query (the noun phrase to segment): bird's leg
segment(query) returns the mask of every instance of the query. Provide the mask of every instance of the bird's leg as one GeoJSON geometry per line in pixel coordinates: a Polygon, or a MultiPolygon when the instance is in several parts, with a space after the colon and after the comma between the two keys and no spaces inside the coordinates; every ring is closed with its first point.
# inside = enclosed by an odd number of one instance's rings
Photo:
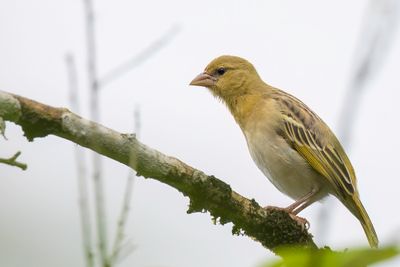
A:
{"type": "Polygon", "coordinates": [[[317,194],[319,190],[315,188],[314,187],[311,191],[304,196],[297,200],[292,204],[285,208],[287,211],[295,215],[296,215],[301,211],[307,207],[314,202],[313,197],[317,194]]]}

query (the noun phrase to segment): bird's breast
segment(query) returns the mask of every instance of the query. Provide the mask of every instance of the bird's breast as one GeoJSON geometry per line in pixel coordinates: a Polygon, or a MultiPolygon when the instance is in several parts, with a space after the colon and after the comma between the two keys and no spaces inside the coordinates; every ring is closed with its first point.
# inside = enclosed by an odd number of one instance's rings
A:
{"type": "Polygon", "coordinates": [[[268,122],[258,121],[258,123],[249,124],[247,128],[243,131],[245,135],[250,153],[257,166],[264,174],[279,190],[293,199],[299,199],[308,193],[314,188],[318,189],[323,187],[323,178],[311,168],[307,161],[295,150],[287,143],[285,139],[278,135],[276,129],[277,125],[270,121],[268,122]]]}

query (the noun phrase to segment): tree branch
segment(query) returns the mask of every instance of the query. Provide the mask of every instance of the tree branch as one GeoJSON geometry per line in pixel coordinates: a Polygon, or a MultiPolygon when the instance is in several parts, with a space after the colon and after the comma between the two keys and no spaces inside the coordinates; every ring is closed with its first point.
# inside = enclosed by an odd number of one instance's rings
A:
{"type": "Polygon", "coordinates": [[[0,116],[21,126],[27,139],[31,141],[35,138],[50,135],[55,135],[90,149],[98,153],[115,160],[136,170],[138,175],[158,180],[175,188],[190,199],[188,213],[201,212],[209,212],[214,219],[223,225],[230,222],[234,223],[232,233],[246,235],[261,243],[265,247],[279,254],[278,247],[285,245],[293,245],[316,248],[311,235],[304,226],[300,225],[283,210],[267,210],[259,206],[255,200],[250,200],[233,191],[229,185],[211,175],[207,175],[177,159],[166,155],[139,142],[133,134],[122,134],[91,121],[85,119],[64,108],[58,108],[39,103],[29,99],[0,91],[0,116]]]}
{"type": "Polygon", "coordinates": [[[8,165],[17,167],[23,170],[26,170],[27,168],[27,164],[23,163],[17,161],[17,158],[20,156],[21,152],[19,151],[16,153],[11,157],[6,159],[2,158],[0,158],[0,163],[3,163],[8,165]]]}

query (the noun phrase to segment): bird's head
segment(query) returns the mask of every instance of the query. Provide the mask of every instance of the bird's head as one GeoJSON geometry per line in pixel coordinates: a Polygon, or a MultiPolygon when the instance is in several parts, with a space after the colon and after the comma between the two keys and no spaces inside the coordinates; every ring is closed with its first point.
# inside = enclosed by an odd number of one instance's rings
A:
{"type": "Polygon", "coordinates": [[[205,69],[203,73],[200,74],[191,81],[190,85],[207,87],[214,95],[223,99],[223,100],[227,100],[230,98],[250,93],[249,91],[256,87],[258,83],[262,82],[257,72],[252,64],[246,60],[240,57],[224,55],[212,60],[205,69]]]}

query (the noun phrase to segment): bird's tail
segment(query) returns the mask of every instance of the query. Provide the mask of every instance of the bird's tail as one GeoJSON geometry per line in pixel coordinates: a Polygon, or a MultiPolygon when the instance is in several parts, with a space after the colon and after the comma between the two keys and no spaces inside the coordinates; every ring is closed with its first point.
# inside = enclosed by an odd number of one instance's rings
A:
{"type": "Polygon", "coordinates": [[[379,241],[373,225],[367,213],[358,196],[353,194],[351,203],[350,204],[348,200],[346,205],[353,214],[357,217],[360,222],[367,237],[369,244],[372,248],[377,248],[378,246],[379,241]]]}

